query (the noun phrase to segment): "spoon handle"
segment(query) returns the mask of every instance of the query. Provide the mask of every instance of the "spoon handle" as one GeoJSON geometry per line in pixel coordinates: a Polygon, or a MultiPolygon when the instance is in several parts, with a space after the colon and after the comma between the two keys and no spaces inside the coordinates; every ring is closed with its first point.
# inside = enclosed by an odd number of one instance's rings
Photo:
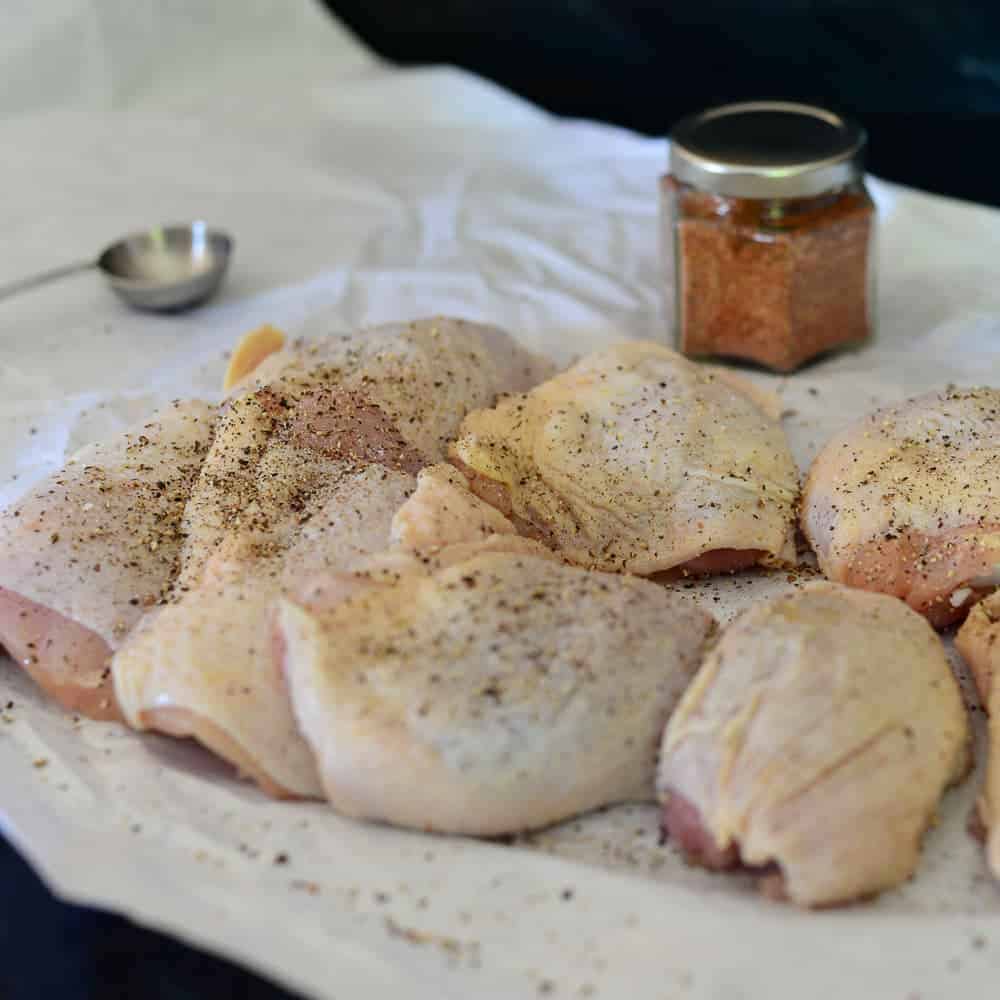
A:
{"type": "Polygon", "coordinates": [[[0,286],[0,301],[18,293],[47,283],[72,274],[89,270],[97,266],[97,261],[92,260],[82,261],[56,268],[0,286]]]}

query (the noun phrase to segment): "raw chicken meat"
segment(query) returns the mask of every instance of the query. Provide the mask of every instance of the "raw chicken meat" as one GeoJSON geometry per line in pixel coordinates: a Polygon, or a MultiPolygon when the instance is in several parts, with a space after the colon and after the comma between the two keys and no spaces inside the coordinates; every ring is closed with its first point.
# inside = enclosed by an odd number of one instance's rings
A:
{"type": "Polygon", "coordinates": [[[109,681],[109,658],[149,606],[156,604],[173,577],[181,550],[183,510],[209,445],[215,417],[215,409],[201,402],[174,403],[151,419],[109,440],[85,447],[70,458],[63,470],[39,484],[0,517],[0,642],[47,693],[67,709],[100,719],[117,718],[118,710],[109,681]]]}
{"type": "Polygon", "coordinates": [[[474,491],[513,519],[523,533],[536,537],[579,566],[648,575],[668,570],[690,573],[726,572],[757,564],[795,563],[794,525],[799,476],[780,425],[762,406],[761,393],[731,374],[723,376],[654,343],[628,342],[595,353],[534,390],[468,416],[451,451],[452,459],[469,477],[474,491]]]}
{"type": "Polygon", "coordinates": [[[451,465],[442,463],[427,467],[418,474],[416,488],[392,517],[389,535],[392,545],[365,559],[355,560],[356,568],[297,574],[297,583],[286,589],[298,603],[313,611],[330,612],[336,604],[373,587],[394,585],[404,576],[415,573],[426,574],[487,550],[544,557],[560,562],[560,558],[536,541],[519,536],[513,524],[501,514],[472,493],[464,476],[451,465]]]}
{"type": "Polygon", "coordinates": [[[811,467],[804,490],[801,524],[825,575],[834,581],[898,596],[940,628],[962,619],[974,602],[1000,583],[1000,389],[957,389],[928,394],[873,413],[836,436],[823,448],[811,467]]]}
{"type": "Polygon", "coordinates": [[[500,835],[540,827],[605,804],[652,798],[657,743],[666,719],[696,669],[713,620],[687,600],[647,581],[568,567],[539,543],[517,536],[465,490],[456,472],[426,470],[417,493],[397,515],[397,535],[429,542],[448,509],[459,516],[440,533],[447,544],[432,553],[397,551],[373,560],[364,572],[311,581],[300,601],[282,600],[276,620],[276,640],[300,728],[314,751],[326,797],[342,814],[420,829],[474,835],[500,835]]]}
{"type": "MultiPolygon", "coordinates": [[[[189,564],[198,564],[197,583],[189,572],[168,605],[146,617],[112,661],[115,689],[127,722],[134,727],[193,737],[276,797],[317,796],[320,791],[311,754],[300,737],[289,707],[283,679],[272,663],[268,620],[270,604],[284,589],[327,566],[347,569],[388,545],[391,517],[413,487],[412,474],[374,464],[355,468],[304,453],[286,453],[277,445],[261,463],[261,481],[268,486],[267,475],[304,497],[301,506],[270,509],[266,527],[225,535],[205,562],[193,553],[189,564]]],[[[260,507],[246,511],[248,520],[261,517],[260,507]]]]}
{"type": "Polygon", "coordinates": [[[389,546],[392,516],[414,488],[418,469],[439,457],[469,408],[490,404],[500,392],[521,389],[546,368],[495,328],[440,319],[380,328],[272,354],[240,382],[220,421],[217,436],[187,507],[184,524],[186,538],[180,573],[170,604],[148,619],[113,660],[114,688],[130,725],[196,738],[275,795],[314,796],[321,793],[311,753],[298,732],[281,676],[272,662],[268,608],[277,596],[321,571],[349,570],[389,546]]]}
{"type": "Polygon", "coordinates": [[[238,388],[256,372],[265,360],[283,349],[287,339],[283,332],[268,323],[251,331],[243,337],[231,355],[223,381],[223,389],[228,393],[238,388]]]}
{"type": "Polygon", "coordinates": [[[392,527],[393,542],[410,550],[433,550],[449,545],[484,540],[496,534],[517,534],[514,525],[497,510],[469,491],[467,479],[453,466],[444,463],[426,467],[420,472],[416,491],[394,516],[392,527]]]}
{"type": "Polygon", "coordinates": [[[970,733],[963,702],[940,641],[923,619],[896,599],[819,581],[748,610],[723,632],[671,719],[664,734],[657,783],[664,809],[664,828],[693,859],[715,869],[741,864],[764,870],[763,890],[809,907],[841,903],[882,891],[908,878],[917,866],[922,835],[932,821],[942,790],[966,775],[970,762],[970,733]]]}
{"type": "Polygon", "coordinates": [[[369,394],[398,429],[401,436],[426,456],[439,456],[456,433],[455,414],[493,404],[498,394],[525,391],[553,373],[552,363],[524,349],[507,332],[493,326],[439,317],[406,324],[392,323],[349,334],[302,343],[272,353],[235,385],[233,395],[246,394],[277,383],[285,394],[300,398],[318,387],[333,385],[369,394]]]}
{"type": "Polygon", "coordinates": [[[1000,591],[974,606],[956,637],[956,646],[972,669],[982,704],[989,714],[989,752],[985,784],[978,801],[978,817],[987,839],[987,858],[991,871],[1000,879],[1000,685],[995,681],[1000,674],[1000,591]]]}

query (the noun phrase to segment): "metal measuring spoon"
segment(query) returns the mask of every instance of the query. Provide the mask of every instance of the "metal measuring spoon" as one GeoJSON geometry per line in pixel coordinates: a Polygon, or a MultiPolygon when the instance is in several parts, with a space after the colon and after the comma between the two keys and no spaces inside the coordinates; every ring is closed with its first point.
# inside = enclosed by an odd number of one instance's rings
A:
{"type": "Polygon", "coordinates": [[[202,220],[187,224],[158,226],[145,232],[130,235],[106,248],[96,259],[68,265],[0,286],[0,301],[17,293],[69,275],[96,268],[103,273],[110,286],[125,302],[139,309],[155,311],[172,311],[191,307],[208,299],[219,287],[225,275],[234,244],[230,235],[211,229],[202,220]]]}

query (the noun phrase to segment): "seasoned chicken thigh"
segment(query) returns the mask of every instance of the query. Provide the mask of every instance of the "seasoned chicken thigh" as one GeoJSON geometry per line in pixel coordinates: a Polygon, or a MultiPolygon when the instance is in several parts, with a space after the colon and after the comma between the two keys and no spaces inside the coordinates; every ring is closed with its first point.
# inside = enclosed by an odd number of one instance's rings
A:
{"type": "Polygon", "coordinates": [[[268,608],[284,589],[325,568],[348,569],[389,545],[391,517],[413,486],[413,474],[377,465],[354,467],[293,450],[278,458],[282,446],[271,448],[261,468],[262,482],[272,473],[288,488],[301,490],[302,506],[247,511],[246,517],[267,517],[267,529],[228,534],[200,567],[197,582],[185,583],[166,606],[147,616],[112,661],[115,689],[126,720],[134,727],[193,737],[276,797],[319,795],[312,755],[301,739],[290,709],[283,679],[272,662],[268,608]]]}
{"type": "Polygon", "coordinates": [[[71,457],[63,470],[38,484],[22,499],[0,515],[0,643],[51,697],[70,710],[100,719],[117,718],[118,712],[109,680],[108,661],[144,612],[159,600],[175,574],[182,543],[182,514],[210,442],[216,411],[205,403],[187,402],[170,405],[149,420],[109,440],[86,446],[71,457]]]}
{"type": "Polygon", "coordinates": [[[392,526],[393,542],[410,550],[434,550],[450,545],[484,540],[496,534],[516,534],[516,529],[509,519],[471,492],[466,477],[451,465],[442,463],[427,467],[420,472],[416,490],[394,516],[392,526]]]}
{"type": "Polygon", "coordinates": [[[300,397],[321,386],[357,391],[377,404],[407,442],[429,457],[440,456],[455,433],[455,414],[493,404],[498,394],[525,391],[553,373],[551,362],[526,350],[506,332],[493,326],[440,316],[409,323],[393,323],[294,345],[265,355],[256,368],[243,374],[232,388],[232,395],[248,394],[270,385],[281,384],[285,393],[300,397]]]}
{"type": "Polygon", "coordinates": [[[665,721],[697,667],[712,619],[682,598],[638,578],[591,572],[563,564],[536,542],[504,533],[452,544],[429,556],[402,554],[355,575],[352,587],[341,576],[325,588],[314,580],[304,601],[282,600],[276,621],[277,643],[300,728],[315,753],[326,798],[343,814],[424,830],[495,836],[540,827],[605,804],[652,798],[657,743],[665,721]]]}
{"type": "Polygon", "coordinates": [[[974,606],[956,637],[956,646],[972,669],[981,700],[989,715],[989,752],[985,783],[978,802],[978,817],[986,836],[987,861],[995,877],[1000,878],[1000,684],[995,680],[1000,674],[1000,591],[974,606]]]}
{"type": "Polygon", "coordinates": [[[944,788],[964,776],[970,763],[970,733],[962,699],[940,641],[926,622],[897,599],[819,582],[749,609],[721,634],[664,732],[657,784],[664,806],[664,826],[693,859],[714,868],[776,866],[778,873],[766,874],[762,888],[803,905],[816,906],[845,902],[892,887],[910,876],[917,864],[921,842],[944,788]]]}
{"type": "Polygon", "coordinates": [[[495,408],[469,414],[450,455],[469,477],[474,491],[513,519],[524,533],[539,538],[576,565],[646,575],[674,569],[692,573],[724,572],[759,563],[778,564],[795,562],[794,523],[799,476],[779,423],[764,410],[759,391],[653,343],[628,342],[595,353],[526,394],[503,400],[495,408]]]}
{"type": "Polygon", "coordinates": [[[836,436],[823,448],[811,467],[804,490],[801,524],[825,575],[836,582],[898,596],[940,628],[962,619],[975,601],[1000,583],[1000,390],[980,388],[928,394],[873,413],[836,436]]]}
{"type": "Polygon", "coordinates": [[[493,402],[498,393],[524,386],[541,364],[498,330],[449,319],[375,329],[271,354],[256,371],[243,378],[220,421],[217,436],[189,502],[184,520],[185,542],[180,574],[170,604],[149,619],[113,661],[115,687],[127,721],[134,726],[193,736],[276,795],[318,796],[320,789],[310,751],[298,733],[283,682],[272,661],[268,608],[278,596],[318,572],[348,570],[389,546],[392,517],[414,488],[417,470],[439,457],[468,409],[493,402]]]}

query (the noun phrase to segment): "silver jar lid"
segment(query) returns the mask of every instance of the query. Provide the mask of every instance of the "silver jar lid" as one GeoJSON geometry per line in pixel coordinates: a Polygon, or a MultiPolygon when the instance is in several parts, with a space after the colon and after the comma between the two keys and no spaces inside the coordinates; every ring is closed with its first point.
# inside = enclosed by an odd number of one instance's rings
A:
{"type": "Polygon", "coordinates": [[[789,102],[761,101],[720,106],[682,119],[670,133],[670,171],[677,180],[703,190],[730,197],[770,199],[808,197],[841,187],[863,176],[863,153],[868,138],[863,128],[853,121],[823,108],[789,102]]]}

